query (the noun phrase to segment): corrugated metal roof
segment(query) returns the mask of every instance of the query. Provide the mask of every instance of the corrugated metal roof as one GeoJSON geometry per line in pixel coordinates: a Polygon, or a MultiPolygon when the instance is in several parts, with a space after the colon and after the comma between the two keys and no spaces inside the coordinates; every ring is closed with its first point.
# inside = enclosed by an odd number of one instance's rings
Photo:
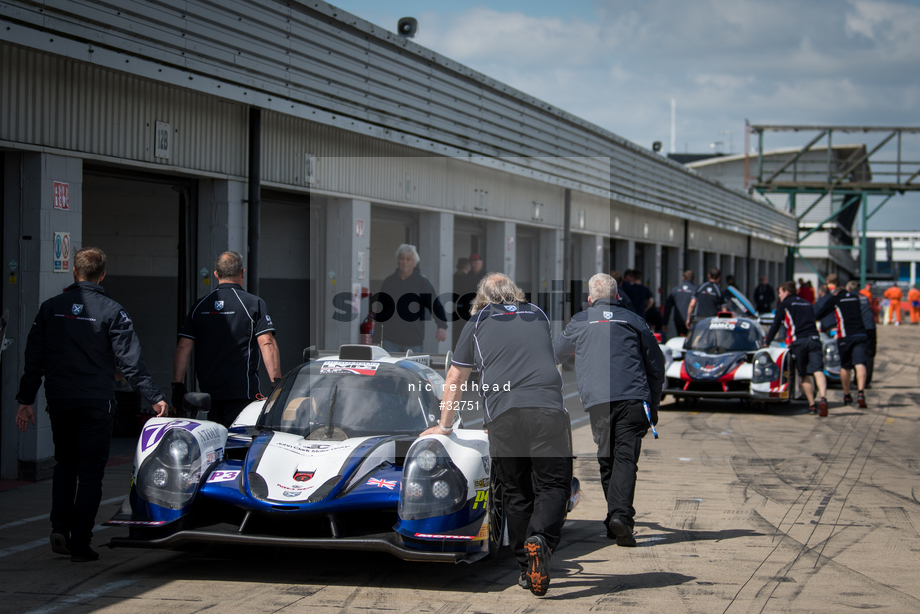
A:
{"type": "Polygon", "coordinates": [[[594,193],[646,209],[704,221],[775,240],[790,241],[794,236],[794,220],[770,207],[690,173],[680,165],[613,134],[319,0],[309,2],[261,0],[192,1],[175,3],[122,0],[116,5],[98,0],[73,0],[62,6],[14,0],[4,3],[3,20],[7,40],[28,47],[265,108],[448,156],[470,156],[482,160],[510,158],[504,170],[594,193]],[[609,158],[609,167],[588,161],[609,158]]]}

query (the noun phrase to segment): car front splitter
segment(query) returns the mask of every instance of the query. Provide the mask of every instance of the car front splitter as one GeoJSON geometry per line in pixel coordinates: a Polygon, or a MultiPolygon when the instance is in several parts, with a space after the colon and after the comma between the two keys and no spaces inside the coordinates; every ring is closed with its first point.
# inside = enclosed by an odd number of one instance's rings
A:
{"type": "Polygon", "coordinates": [[[408,561],[457,563],[469,557],[470,553],[452,552],[435,552],[421,551],[409,548],[400,543],[394,534],[382,533],[357,537],[327,538],[305,538],[224,532],[217,530],[185,529],[164,537],[148,539],[125,537],[113,538],[109,543],[109,547],[126,547],[156,549],[169,549],[192,543],[218,543],[303,548],[386,552],[398,558],[408,561]]]}

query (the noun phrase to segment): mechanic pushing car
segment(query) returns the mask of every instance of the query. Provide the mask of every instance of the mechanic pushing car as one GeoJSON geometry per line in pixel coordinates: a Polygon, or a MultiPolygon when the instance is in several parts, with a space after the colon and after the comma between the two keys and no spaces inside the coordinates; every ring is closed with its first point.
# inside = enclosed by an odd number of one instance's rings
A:
{"type": "Polygon", "coordinates": [[[709,272],[709,280],[697,288],[693,295],[688,306],[688,311],[685,324],[688,331],[691,327],[691,318],[699,319],[716,316],[722,307],[725,301],[719,284],[721,280],[721,273],[720,269],[713,267],[709,272]]]}
{"type": "Polygon", "coordinates": [[[128,313],[111,298],[100,284],[106,273],[106,256],[100,248],[84,247],[74,254],[73,275],[74,283],[62,293],[43,302],[29,333],[24,358],[25,367],[16,399],[20,402],[16,415],[16,424],[23,433],[35,422],[34,409],[35,398],[43,377],[54,446],[55,465],[53,473],[50,543],[54,553],[70,555],[72,563],[96,561],[100,556],[90,547],[95,521],[102,495],[102,482],[110,451],[115,402],[115,373],[118,369],[133,387],[152,404],[159,417],[168,411],[164,396],[149,374],[141,357],[141,348],[128,313]]]}
{"type": "Polygon", "coordinates": [[[606,528],[608,538],[615,539],[618,546],[634,547],[634,498],[641,443],[651,424],[657,423],[661,392],[665,375],[664,358],[658,343],[644,320],[616,302],[617,283],[610,275],[596,273],[588,282],[590,307],[574,316],[555,343],[556,361],[564,364],[574,353],[577,382],[583,406],[589,414],[593,437],[597,446],[602,486],[607,502],[606,528]]]}
{"type": "Polygon", "coordinates": [[[795,282],[785,281],[778,289],[780,300],[773,322],[764,341],[764,346],[769,347],[777,333],[780,326],[786,326],[786,343],[795,358],[796,369],[801,380],[801,386],[806,395],[811,413],[824,417],[828,416],[828,407],[826,397],[827,381],[823,371],[823,348],[817,328],[815,324],[816,320],[813,306],[807,299],[797,296],[795,282]],[[816,402],[815,389],[808,377],[812,376],[817,387],[818,397],[816,402]]]}
{"type": "Polygon", "coordinates": [[[490,454],[503,492],[503,503],[511,545],[521,569],[519,585],[537,595],[545,595],[550,581],[549,570],[551,556],[559,544],[572,484],[573,461],[568,434],[568,416],[563,404],[561,374],[556,370],[550,320],[540,308],[525,301],[523,292],[507,275],[489,272],[480,283],[472,307],[473,316],[464,328],[447,374],[439,424],[421,434],[446,435],[452,433],[455,409],[462,395],[461,388],[475,366],[479,371],[485,405],[485,426],[488,430],[490,454]]]}
{"type": "Polygon", "coordinates": [[[274,336],[275,329],[264,300],[243,290],[245,272],[242,256],[236,252],[226,251],[216,261],[214,274],[219,286],[199,301],[187,316],[179,334],[179,339],[174,358],[174,377],[172,385],[172,405],[181,409],[183,396],[187,391],[185,379],[189,359],[193,348],[197,347],[195,368],[200,390],[211,395],[210,420],[229,428],[241,411],[261,394],[258,373],[261,356],[272,382],[281,378],[279,349],[274,336]]]}
{"type": "Polygon", "coordinates": [[[850,405],[853,400],[850,393],[851,371],[855,367],[858,391],[857,402],[859,408],[867,408],[864,391],[867,377],[868,345],[867,332],[863,324],[860,295],[839,287],[829,298],[822,309],[816,313],[816,319],[820,320],[830,313],[835,313],[837,322],[837,336],[841,367],[840,376],[844,394],[844,405],[850,405]]]}

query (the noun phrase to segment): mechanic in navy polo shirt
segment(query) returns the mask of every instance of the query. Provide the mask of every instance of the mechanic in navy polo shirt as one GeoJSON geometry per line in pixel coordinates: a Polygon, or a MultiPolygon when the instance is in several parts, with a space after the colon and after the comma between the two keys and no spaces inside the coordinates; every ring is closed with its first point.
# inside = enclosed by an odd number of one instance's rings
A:
{"type": "Polygon", "coordinates": [[[683,279],[682,283],[672,290],[665,304],[665,310],[664,317],[665,325],[663,330],[667,332],[667,327],[672,311],[674,312],[674,322],[677,336],[685,336],[688,332],[686,322],[689,318],[690,312],[688,308],[693,296],[697,289],[694,280],[695,275],[692,270],[686,270],[683,274],[683,279]]]}
{"type": "Polygon", "coordinates": [[[463,330],[447,374],[439,426],[426,430],[423,434],[448,435],[452,432],[455,410],[462,395],[461,388],[475,366],[480,374],[481,395],[485,400],[485,425],[489,433],[490,456],[503,493],[503,502],[511,544],[521,570],[519,585],[538,595],[545,594],[549,583],[549,558],[559,544],[572,484],[572,456],[569,437],[569,418],[563,405],[562,378],[556,368],[550,320],[540,308],[524,301],[523,291],[505,274],[489,273],[480,285],[472,306],[473,315],[463,330]]]}
{"type": "Polygon", "coordinates": [[[770,328],[763,342],[764,347],[769,347],[781,326],[785,326],[787,346],[793,354],[798,374],[801,379],[801,385],[809,404],[809,410],[825,418],[828,414],[828,405],[826,399],[826,380],[823,370],[823,348],[817,328],[814,308],[808,300],[797,295],[795,282],[785,281],[778,289],[780,301],[770,328]],[[814,387],[807,376],[812,376],[817,387],[817,398],[814,387]]]}
{"type": "Polygon", "coordinates": [[[687,320],[685,324],[688,330],[691,328],[691,319],[695,317],[697,320],[709,317],[716,316],[721,309],[725,301],[719,283],[721,280],[721,272],[718,268],[714,267],[709,271],[709,281],[699,286],[693,296],[688,306],[687,320]]]}
{"type": "Polygon", "coordinates": [[[178,344],[174,358],[174,380],[172,386],[172,404],[178,408],[182,408],[182,397],[188,391],[184,382],[191,351],[196,347],[195,368],[200,390],[211,395],[211,408],[207,418],[229,427],[244,408],[261,394],[258,373],[260,361],[264,360],[269,376],[273,382],[281,377],[279,348],[274,336],[275,330],[266,304],[262,299],[243,290],[244,274],[242,255],[228,250],[217,259],[214,274],[219,286],[198,302],[188,314],[180,331],[178,344]]]}
{"type": "Polygon", "coordinates": [[[158,416],[164,416],[168,409],[164,396],[150,376],[141,357],[141,347],[128,313],[111,298],[100,284],[105,276],[106,256],[100,248],[85,247],[74,253],[73,272],[74,283],[62,293],[43,302],[29,333],[24,358],[25,367],[17,397],[20,404],[16,414],[17,427],[26,433],[29,423],[35,426],[34,403],[43,378],[54,447],[55,466],[53,473],[50,542],[54,553],[70,555],[73,562],[95,561],[100,557],[90,546],[92,532],[102,495],[102,482],[109,455],[115,407],[115,373],[119,370],[131,386],[152,404],[158,416]]]}
{"type": "Polygon", "coordinates": [[[858,292],[851,292],[843,288],[837,288],[821,309],[816,312],[816,319],[820,320],[832,312],[836,317],[838,350],[841,362],[840,381],[844,392],[844,406],[854,402],[850,393],[851,370],[855,369],[857,382],[857,404],[859,408],[866,408],[867,404],[864,391],[867,377],[868,347],[868,339],[862,316],[862,309],[858,292]]]}

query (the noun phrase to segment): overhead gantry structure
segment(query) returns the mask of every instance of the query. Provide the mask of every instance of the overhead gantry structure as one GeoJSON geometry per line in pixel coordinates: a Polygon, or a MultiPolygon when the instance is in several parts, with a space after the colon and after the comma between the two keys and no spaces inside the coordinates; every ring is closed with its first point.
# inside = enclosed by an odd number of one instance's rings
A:
{"type": "Polygon", "coordinates": [[[745,187],[765,194],[788,194],[789,211],[799,222],[799,236],[796,245],[789,248],[787,259],[787,278],[793,279],[795,258],[801,259],[820,278],[824,277],[801,251],[805,249],[839,249],[860,251],[859,266],[860,284],[866,284],[868,245],[866,231],[868,222],[893,196],[920,191],[920,143],[920,127],[891,126],[778,125],[746,124],[745,187]],[[807,238],[843,216],[855,219],[858,212],[860,219],[860,236],[858,246],[852,239],[840,245],[802,245],[807,238]],[[780,152],[765,149],[765,133],[793,132],[812,137],[804,146],[780,152]],[[835,134],[883,135],[874,146],[833,145],[835,134]],[[810,223],[803,225],[806,217],[824,202],[830,202],[829,214],[814,226],[810,223]],[[817,195],[801,213],[796,209],[796,195],[817,195]],[[757,139],[756,154],[751,154],[750,139],[753,135],[757,139]],[[833,204],[835,195],[839,197],[839,205],[833,204]],[[905,153],[915,160],[904,160],[905,153]]]}

